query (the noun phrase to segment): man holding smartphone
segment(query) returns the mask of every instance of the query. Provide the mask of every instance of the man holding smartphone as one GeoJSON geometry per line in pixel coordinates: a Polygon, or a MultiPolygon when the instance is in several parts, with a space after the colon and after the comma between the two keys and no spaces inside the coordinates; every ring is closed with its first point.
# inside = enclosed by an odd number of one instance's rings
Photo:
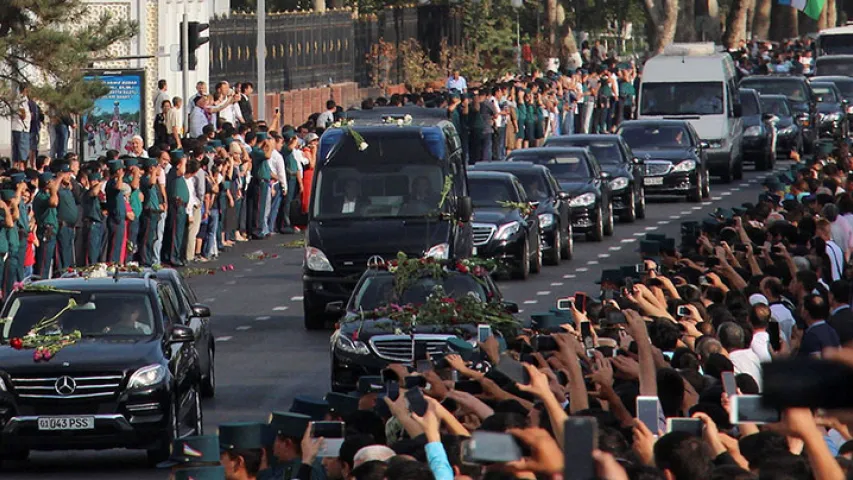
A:
{"type": "MultiPolygon", "coordinates": [[[[275,467],[262,471],[258,476],[258,480],[269,479],[291,479],[296,477],[303,463],[302,452],[302,442],[311,421],[311,416],[288,412],[272,412],[269,427],[275,435],[268,455],[276,458],[275,467]]],[[[321,465],[315,461],[311,464],[311,480],[326,480],[326,475],[321,465]]]]}

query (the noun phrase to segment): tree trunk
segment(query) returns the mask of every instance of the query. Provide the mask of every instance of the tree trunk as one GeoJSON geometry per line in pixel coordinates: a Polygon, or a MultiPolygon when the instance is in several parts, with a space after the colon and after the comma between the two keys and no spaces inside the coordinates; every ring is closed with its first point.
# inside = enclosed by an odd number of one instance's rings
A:
{"type": "Polygon", "coordinates": [[[695,2],[692,0],[687,0],[679,3],[676,29],[674,41],[679,42],[695,42],[697,37],[696,26],[695,2]]]}
{"type": "Polygon", "coordinates": [[[679,10],[679,0],[642,0],[651,29],[649,41],[650,47],[653,54],[657,54],[662,53],[665,47],[673,42],[675,36],[679,10]]]}
{"type": "Polygon", "coordinates": [[[324,0],[313,0],[313,11],[318,12],[325,12],[326,8],[326,1],[324,0]]]}
{"type": "Polygon", "coordinates": [[[547,0],[546,7],[547,29],[549,41],[549,55],[553,56],[557,54],[559,49],[557,42],[558,28],[559,27],[558,22],[557,7],[558,3],[557,0],[547,0]]]}
{"type": "Polygon", "coordinates": [[[753,18],[752,29],[753,36],[759,39],[765,40],[769,38],[770,28],[770,20],[771,8],[773,4],[773,0],[755,0],[755,6],[753,18]]]}
{"type": "Polygon", "coordinates": [[[734,0],[732,4],[726,20],[726,29],[723,38],[723,45],[729,49],[733,49],[737,47],[738,43],[741,39],[746,39],[746,29],[747,13],[749,5],[749,0],[734,0]]]}
{"type": "Polygon", "coordinates": [[[825,7],[827,14],[827,23],[828,28],[832,28],[838,25],[837,2],[836,0],[827,0],[825,7]]]}
{"type": "Polygon", "coordinates": [[[565,8],[561,5],[557,5],[557,24],[559,27],[559,34],[560,56],[561,60],[566,59],[565,68],[572,70],[580,68],[582,63],[575,37],[570,23],[567,19],[565,8]]]}
{"type": "Polygon", "coordinates": [[[798,10],[795,8],[778,4],[774,2],[772,6],[771,15],[770,40],[780,41],[787,38],[794,38],[799,36],[798,10]]]}

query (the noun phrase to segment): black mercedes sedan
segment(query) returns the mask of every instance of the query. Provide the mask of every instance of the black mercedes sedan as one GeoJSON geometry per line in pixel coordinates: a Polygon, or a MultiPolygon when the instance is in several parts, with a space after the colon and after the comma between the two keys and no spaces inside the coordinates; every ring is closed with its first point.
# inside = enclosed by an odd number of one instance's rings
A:
{"type": "Polygon", "coordinates": [[[770,116],[763,111],[758,92],[752,89],[740,88],[739,93],[742,109],[742,119],[744,128],[743,149],[745,163],[753,163],[757,172],[772,169],[775,161],[774,138],[776,133],[772,123],[768,121],[770,116]]]}
{"type": "Polygon", "coordinates": [[[846,109],[848,124],[848,132],[849,130],[849,124],[853,122],[853,77],[845,76],[817,76],[811,78],[811,82],[830,82],[835,84],[840,91],[842,96],[848,103],[846,109]]]}
{"type": "Polygon", "coordinates": [[[682,120],[634,120],[623,122],[620,126],[618,132],[631,147],[634,154],[645,160],[645,171],[644,184],[647,194],[678,195],[686,195],[689,201],[698,202],[710,196],[709,177],[707,167],[706,151],[708,144],[701,140],[689,122],[682,120]]]}
{"type": "Polygon", "coordinates": [[[560,188],[558,183],[551,173],[546,167],[528,162],[518,162],[481,162],[469,168],[469,172],[476,171],[496,171],[510,173],[516,176],[521,182],[529,198],[535,206],[542,235],[543,262],[547,265],[559,265],[561,259],[570,259],[573,255],[573,232],[571,222],[571,210],[569,204],[570,196],[560,188]]]}
{"type": "Polygon", "coordinates": [[[770,94],[775,95],[784,95],[788,100],[791,109],[803,135],[804,147],[807,153],[812,152],[818,137],[817,126],[818,115],[816,102],[814,100],[811,87],[806,77],[796,76],[770,75],[755,75],[743,79],[740,83],[740,88],[748,88],[757,90],[761,96],[770,94]]]}
{"type": "Polygon", "coordinates": [[[775,117],[772,121],[775,123],[776,133],[776,143],[775,148],[777,155],[781,155],[788,158],[792,152],[802,153],[804,140],[803,136],[803,132],[795,118],[794,113],[787,98],[783,95],[768,95],[760,95],[760,100],[763,111],[775,117]]]}
{"type": "Polygon", "coordinates": [[[546,139],[545,146],[565,146],[584,147],[588,148],[599,163],[601,170],[609,174],[611,178],[609,182],[613,193],[612,199],[614,212],[625,222],[632,222],[636,219],[645,219],[645,194],[643,184],[644,171],[643,160],[634,156],[630,148],[621,136],[613,134],[574,134],[576,135],[553,136],[546,139]]]}
{"type": "Polygon", "coordinates": [[[541,247],[542,234],[536,210],[518,178],[510,173],[500,172],[470,171],[468,178],[468,184],[474,210],[472,221],[474,255],[483,258],[490,258],[498,260],[509,268],[511,276],[518,279],[527,279],[531,273],[540,273],[544,254],[541,247]]]}
{"type": "Polygon", "coordinates": [[[846,110],[847,110],[847,101],[842,95],[837,86],[831,82],[811,82],[812,89],[817,103],[819,135],[822,137],[839,138],[843,138],[847,136],[848,130],[846,110]]]}
{"type": "Polygon", "coordinates": [[[578,147],[540,147],[513,151],[507,156],[507,161],[525,161],[543,165],[548,168],[563,190],[571,196],[570,204],[572,217],[572,226],[575,233],[585,233],[590,240],[601,241],[605,235],[609,236],[613,234],[613,214],[612,193],[610,185],[611,176],[602,170],[594,156],[588,148],[578,147]]]}

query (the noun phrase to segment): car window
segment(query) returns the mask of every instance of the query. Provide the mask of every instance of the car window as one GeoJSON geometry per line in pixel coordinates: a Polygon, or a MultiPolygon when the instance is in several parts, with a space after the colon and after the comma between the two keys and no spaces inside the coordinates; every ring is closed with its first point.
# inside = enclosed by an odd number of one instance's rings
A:
{"type": "Polygon", "coordinates": [[[469,178],[469,185],[472,202],[474,207],[487,208],[498,208],[498,202],[515,201],[520,201],[517,196],[510,183],[503,179],[473,178],[469,178]]]}
{"type": "Polygon", "coordinates": [[[760,114],[760,107],[755,95],[751,93],[740,92],[740,99],[742,106],[742,116],[754,116],[760,114]]]}
{"type": "Polygon", "coordinates": [[[632,149],[665,148],[686,148],[691,146],[692,140],[690,135],[684,127],[679,125],[626,125],[621,128],[619,132],[632,149]]]}
{"type": "Polygon", "coordinates": [[[831,87],[817,86],[812,85],[812,87],[814,98],[820,98],[822,102],[831,103],[835,103],[839,101],[836,97],[835,92],[831,87]]]}
{"type": "Polygon", "coordinates": [[[786,117],[791,116],[790,109],[788,108],[788,104],[783,98],[761,97],[761,101],[763,109],[766,113],[772,114],[781,117],[786,117]]]}
{"type": "Polygon", "coordinates": [[[806,86],[804,82],[783,80],[766,78],[756,78],[755,80],[747,79],[740,83],[742,87],[756,90],[763,95],[773,94],[783,95],[793,102],[807,102],[809,97],[806,86]]]}
{"type": "Polygon", "coordinates": [[[195,293],[192,289],[188,284],[183,276],[178,275],[178,282],[182,291],[189,302],[193,304],[198,303],[198,300],[195,293]]]}
{"type": "Polygon", "coordinates": [[[366,278],[354,295],[351,308],[357,311],[361,310],[368,311],[392,303],[404,304],[408,303],[421,304],[425,302],[428,295],[432,293],[435,287],[440,284],[448,297],[457,299],[469,294],[474,294],[483,301],[487,301],[487,295],[485,287],[477,281],[473,276],[453,273],[442,279],[424,278],[415,282],[404,292],[400,298],[396,298],[392,275],[378,275],[366,278]]]}
{"type": "Polygon", "coordinates": [[[160,294],[165,318],[164,319],[167,323],[180,322],[181,317],[177,308],[177,303],[174,292],[172,291],[171,287],[163,285],[161,287],[160,294]]]}

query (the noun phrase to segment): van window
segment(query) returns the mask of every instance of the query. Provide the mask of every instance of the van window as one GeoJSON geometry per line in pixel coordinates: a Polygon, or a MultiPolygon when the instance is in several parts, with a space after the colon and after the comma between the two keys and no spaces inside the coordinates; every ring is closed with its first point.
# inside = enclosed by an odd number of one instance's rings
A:
{"type": "Polygon", "coordinates": [[[748,78],[741,82],[741,87],[746,88],[755,89],[762,95],[785,95],[790,101],[799,103],[808,101],[808,94],[805,88],[804,83],[796,81],[779,80],[768,77],[764,78],[748,78]]]}
{"type": "MultiPolygon", "coordinates": [[[[849,33],[847,34],[829,34],[819,35],[818,39],[819,51],[819,55],[828,55],[853,54],[853,33],[849,33]]],[[[821,75],[826,75],[828,74],[821,73],[821,75]]]]}
{"type": "Polygon", "coordinates": [[[695,82],[673,83],[652,83],[644,82],[641,86],[641,104],[640,109],[641,115],[719,115],[724,113],[724,105],[723,82],[695,82]]]}
{"type": "Polygon", "coordinates": [[[815,69],[815,74],[823,76],[853,76],[853,59],[849,58],[833,58],[821,57],[816,60],[815,69]]]}

